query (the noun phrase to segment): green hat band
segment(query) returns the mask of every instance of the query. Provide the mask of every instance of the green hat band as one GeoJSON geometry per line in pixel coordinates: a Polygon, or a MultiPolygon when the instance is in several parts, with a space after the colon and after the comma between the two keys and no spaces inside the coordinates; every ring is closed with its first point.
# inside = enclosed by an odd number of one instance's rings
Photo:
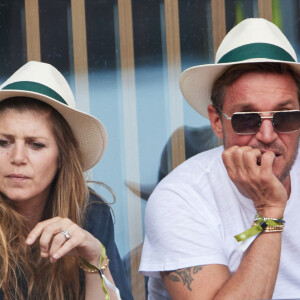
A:
{"type": "Polygon", "coordinates": [[[18,81],[20,82],[15,82],[7,85],[1,90],[12,90],[25,91],[38,93],[47,96],[56,100],[64,104],[68,105],[67,103],[60,95],[50,88],[42,84],[34,82],[26,81],[18,81]]]}
{"type": "Polygon", "coordinates": [[[282,48],[271,44],[263,43],[253,43],[238,47],[230,51],[223,56],[221,58],[217,63],[226,63],[237,62],[246,60],[250,59],[261,58],[277,60],[289,62],[296,62],[292,56],[286,51],[282,48]]]}

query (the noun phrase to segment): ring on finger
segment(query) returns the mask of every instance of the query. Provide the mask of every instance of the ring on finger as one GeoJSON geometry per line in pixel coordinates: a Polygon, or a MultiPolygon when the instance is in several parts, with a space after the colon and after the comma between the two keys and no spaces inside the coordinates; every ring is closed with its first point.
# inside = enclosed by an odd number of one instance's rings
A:
{"type": "Polygon", "coordinates": [[[71,237],[70,233],[66,230],[63,230],[59,233],[61,233],[65,236],[68,241],[71,237]]]}

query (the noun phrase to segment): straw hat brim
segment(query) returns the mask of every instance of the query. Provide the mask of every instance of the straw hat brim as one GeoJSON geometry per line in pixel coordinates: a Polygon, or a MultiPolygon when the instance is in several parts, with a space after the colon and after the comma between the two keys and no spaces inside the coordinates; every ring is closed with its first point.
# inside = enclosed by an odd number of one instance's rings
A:
{"type": "Polygon", "coordinates": [[[84,172],[92,168],[101,158],[105,150],[107,143],[107,133],[105,127],[99,120],[92,116],[83,112],[79,111],[64,104],[52,98],[39,93],[23,90],[0,90],[0,102],[8,98],[15,97],[27,97],[42,101],[53,107],[56,110],[62,115],[69,125],[78,143],[79,149],[82,159],[82,168],[84,172]]]}
{"type": "Polygon", "coordinates": [[[284,61],[261,58],[256,58],[247,60],[228,63],[212,64],[195,66],[185,70],[181,75],[179,82],[182,93],[187,102],[199,113],[206,118],[208,118],[208,114],[207,109],[208,105],[212,104],[211,97],[212,87],[217,78],[223,74],[227,69],[234,65],[240,64],[257,63],[268,63],[266,62],[283,63],[289,65],[297,72],[300,72],[300,64],[296,62],[288,62],[284,61]]]}

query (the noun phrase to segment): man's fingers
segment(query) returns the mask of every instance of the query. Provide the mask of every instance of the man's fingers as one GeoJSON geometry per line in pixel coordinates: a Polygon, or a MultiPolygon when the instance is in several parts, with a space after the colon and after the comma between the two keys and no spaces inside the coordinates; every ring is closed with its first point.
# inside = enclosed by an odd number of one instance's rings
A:
{"type": "Polygon", "coordinates": [[[261,152],[257,149],[247,146],[240,147],[238,146],[233,146],[223,151],[223,161],[228,173],[228,174],[233,181],[243,181],[247,179],[250,173],[252,177],[257,175],[258,169],[258,162],[261,156],[261,152]]]}
{"type": "Polygon", "coordinates": [[[234,175],[236,172],[235,162],[234,155],[235,152],[238,148],[238,146],[232,146],[224,151],[222,155],[223,162],[230,177],[230,178],[234,177],[234,175]]]}
{"type": "Polygon", "coordinates": [[[269,151],[265,152],[262,156],[261,160],[261,164],[264,170],[265,169],[271,169],[272,171],[273,164],[276,157],[274,153],[275,152],[269,151]]]}
{"type": "Polygon", "coordinates": [[[262,154],[261,153],[259,149],[255,149],[251,148],[244,151],[242,155],[243,157],[244,171],[246,176],[249,176],[251,180],[255,179],[257,177],[260,170],[260,163],[262,154]]]}

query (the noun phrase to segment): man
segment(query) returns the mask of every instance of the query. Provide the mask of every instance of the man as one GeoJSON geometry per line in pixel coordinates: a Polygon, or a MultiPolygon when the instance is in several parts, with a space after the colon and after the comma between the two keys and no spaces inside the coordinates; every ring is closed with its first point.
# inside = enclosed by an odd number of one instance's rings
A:
{"type": "Polygon", "coordinates": [[[282,32],[273,24],[263,19],[247,19],[236,26],[227,34],[219,48],[216,57],[216,64],[194,67],[187,70],[181,75],[180,84],[186,100],[200,113],[210,119],[212,129],[219,138],[223,138],[224,146],[196,155],[179,166],[159,184],[148,201],[146,212],[146,233],[140,271],[149,276],[149,299],[246,299],[295,298],[300,296],[300,240],[297,235],[298,213],[300,209],[300,175],[298,151],[300,121],[299,102],[300,79],[297,73],[300,69],[294,50],[282,32]]]}

